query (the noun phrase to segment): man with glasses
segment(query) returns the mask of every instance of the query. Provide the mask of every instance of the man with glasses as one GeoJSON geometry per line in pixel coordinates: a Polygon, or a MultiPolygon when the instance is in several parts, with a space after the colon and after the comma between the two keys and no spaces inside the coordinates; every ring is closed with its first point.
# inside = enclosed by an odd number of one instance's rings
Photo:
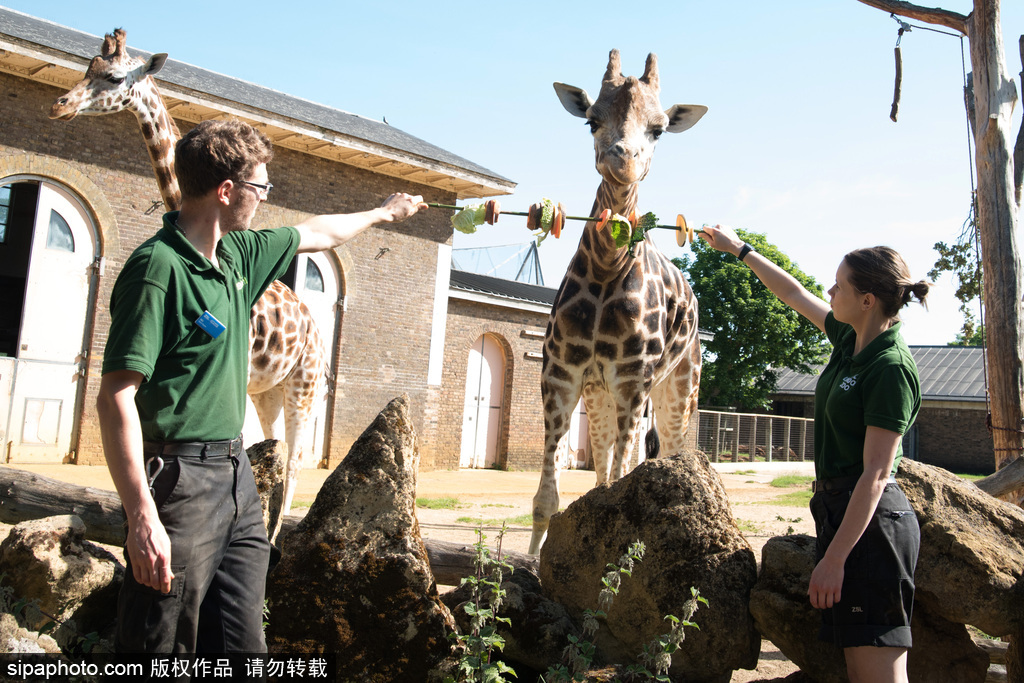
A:
{"type": "Polygon", "coordinates": [[[97,405],[106,460],[127,516],[126,577],[119,597],[116,647],[119,652],[180,653],[266,652],[262,628],[265,581],[270,551],[252,471],[240,443],[248,377],[249,311],[270,283],[284,273],[295,254],[336,247],[375,224],[405,220],[425,206],[421,197],[402,193],[389,196],[379,208],[359,213],[315,216],[294,227],[249,231],[256,210],[272,189],[266,168],[273,155],[269,138],[240,121],[205,121],[194,128],[177,143],[175,167],[182,193],[181,211],[166,213],[163,228],[131,254],[114,286],[110,304],[111,323],[97,405]]]}

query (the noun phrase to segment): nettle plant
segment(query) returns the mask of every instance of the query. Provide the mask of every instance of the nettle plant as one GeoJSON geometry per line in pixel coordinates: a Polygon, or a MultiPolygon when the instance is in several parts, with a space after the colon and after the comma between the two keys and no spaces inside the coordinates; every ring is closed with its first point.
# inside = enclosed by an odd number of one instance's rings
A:
{"type": "MultiPolygon", "coordinates": [[[[539,679],[547,683],[554,683],[570,681],[584,681],[593,661],[596,649],[593,640],[602,622],[607,620],[607,613],[619,592],[623,578],[631,577],[636,563],[642,561],[646,548],[644,543],[638,540],[631,545],[617,563],[609,563],[602,579],[603,587],[598,596],[598,609],[584,611],[583,637],[568,636],[569,644],[563,652],[563,662],[548,669],[546,676],[539,679]]],[[[638,656],[636,664],[626,665],[623,678],[628,681],[654,680],[659,681],[671,681],[667,675],[673,655],[685,639],[684,627],[700,628],[691,619],[701,603],[707,606],[708,602],[696,588],[691,587],[691,597],[684,605],[682,619],[670,614],[664,618],[671,624],[669,630],[645,646],[638,656]]]]}
{"type": "MultiPolygon", "coordinates": [[[[495,683],[507,681],[506,674],[516,677],[515,670],[493,655],[504,649],[505,640],[497,633],[498,623],[511,624],[511,619],[497,616],[507,592],[502,588],[504,571],[514,572],[513,565],[502,560],[501,545],[508,525],[504,524],[497,537],[496,556],[492,557],[485,543],[486,538],[481,529],[477,529],[478,540],[475,544],[475,575],[462,579],[461,586],[471,586],[471,599],[462,606],[471,619],[470,631],[465,634],[456,633],[451,636],[462,649],[459,665],[459,681],[469,683],[495,683]]],[[[456,679],[449,677],[445,683],[454,683],[456,679]]]]}

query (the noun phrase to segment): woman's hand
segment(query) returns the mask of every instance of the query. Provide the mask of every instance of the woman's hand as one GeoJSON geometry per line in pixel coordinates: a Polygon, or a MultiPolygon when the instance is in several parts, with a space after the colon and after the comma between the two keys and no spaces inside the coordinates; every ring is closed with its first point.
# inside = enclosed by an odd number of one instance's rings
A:
{"type": "Polygon", "coordinates": [[[844,562],[837,562],[833,560],[826,554],[813,570],[810,580],[808,593],[812,607],[819,609],[830,608],[841,600],[841,593],[844,575],[844,562]]]}
{"type": "Polygon", "coordinates": [[[704,226],[699,237],[716,250],[727,252],[734,255],[738,255],[744,244],[733,229],[726,226],[718,225],[712,226],[704,226]]]}

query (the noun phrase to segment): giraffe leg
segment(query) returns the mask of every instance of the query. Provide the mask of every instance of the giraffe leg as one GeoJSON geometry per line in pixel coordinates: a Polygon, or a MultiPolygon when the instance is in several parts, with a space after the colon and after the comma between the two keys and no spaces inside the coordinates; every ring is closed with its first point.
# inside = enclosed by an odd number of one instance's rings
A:
{"type": "Polygon", "coordinates": [[[701,368],[701,359],[699,345],[695,344],[693,351],[684,357],[669,376],[652,391],[651,395],[657,419],[662,455],[673,455],[684,451],[691,416],[696,412],[701,368]]]}
{"type": "Polygon", "coordinates": [[[276,386],[264,392],[250,395],[251,400],[259,418],[265,439],[286,440],[281,417],[284,404],[284,389],[280,386],[276,386]]]}
{"type": "Polygon", "coordinates": [[[612,451],[617,433],[614,407],[610,395],[592,384],[587,384],[583,390],[583,399],[587,414],[589,435],[594,462],[597,486],[609,482],[612,459],[612,451]]]}
{"type": "Polygon", "coordinates": [[[554,388],[551,384],[542,381],[542,393],[545,410],[545,454],[539,486],[533,500],[533,528],[529,550],[529,554],[537,554],[546,537],[550,518],[558,509],[559,501],[558,481],[559,475],[557,455],[568,447],[568,431],[573,411],[579,399],[579,394],[568,388],[554,388]]]}
{"type": "Polygon", "coordinates": [[[615,442],[614,456],[610,470],[610,481],[616,481],[628,473],[629,464],[636,444],[645,399],[636,407],[619,415],[619,420],[625,419],[625,425],[620,425],[615,442]]]}

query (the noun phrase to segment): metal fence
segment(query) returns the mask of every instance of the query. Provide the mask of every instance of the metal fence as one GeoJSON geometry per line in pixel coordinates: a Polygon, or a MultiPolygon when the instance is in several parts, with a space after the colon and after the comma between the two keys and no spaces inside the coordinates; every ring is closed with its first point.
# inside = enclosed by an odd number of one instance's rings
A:
{"type": "Polygon", "coordinates": [[[813,419],[756,414],[699,410],[698,447],[714,462],[795,461],[813,460],[813,419]]]}

